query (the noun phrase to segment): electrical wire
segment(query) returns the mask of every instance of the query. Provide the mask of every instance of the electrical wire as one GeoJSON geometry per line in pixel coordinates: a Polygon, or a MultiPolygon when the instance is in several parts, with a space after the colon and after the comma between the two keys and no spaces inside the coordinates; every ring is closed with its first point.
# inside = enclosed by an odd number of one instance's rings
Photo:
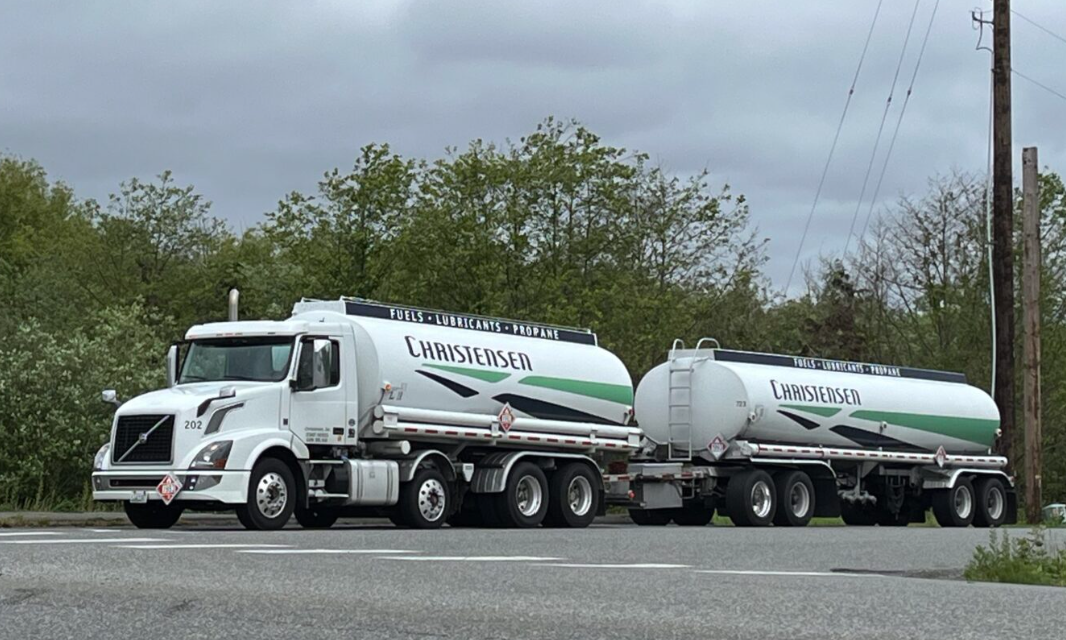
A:
{"type": "Polygon", "coordinates": [[[1011,67],[1011,72],[1016,75],[1041,88],[1053,95],[1063,100],[1066,100],[1066,95],[1049,87],[1034,79],[1011,67]]]}
{"type": "Polygon", "coordinates": [[[900,55],[875,140],[871,155],[849,229],[843,254],[847,254],[854,231],[871,173],[874,165],[879,144],[891,105],[895,89],[903,63],[917,13],[921,0],[916,0],[907,29],[900,55]]]}
{"type": "Polygon", "coordinates": [[[867,229],[885,177],[887,169],[904,117],[919,71],[939,5],[941,0],[937,0],[930,16],[908,88],[895,127],[888,149],[885,156],[874,192],[869,204],[869,208],[861,230],[858,236],[859,242],[863,238],[867,229]]]}
{"type": "Polygon", "coordinates": [[[1011,13],[1054,38],[1066,43],[1066,38],[1048,29],[1042,25],[1015,10],[1011,9],[1011,13]]]}
{"type": "Polygon", "coordinates": [[[874,13],[856,69],[826,161],[816,191],[813,203],[807,218],[796,255],[790,272],[784,292],[787,295],[802,253],[803,248],[827,175],[855,89],[883,2],[883,0],[879,0],[874,13]]]}

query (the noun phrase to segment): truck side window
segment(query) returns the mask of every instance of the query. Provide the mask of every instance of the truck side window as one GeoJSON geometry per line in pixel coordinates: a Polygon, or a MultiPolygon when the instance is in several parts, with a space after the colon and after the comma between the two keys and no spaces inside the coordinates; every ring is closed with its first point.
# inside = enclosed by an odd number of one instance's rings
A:
{"type": "Polygon", "coordinates": [[[340,382],[340,363],[341,359],[340,350],[340,343],[336,340],[331,340],[332,346],[332,356],[330,366],[330,386],[337,386],[340,382]]]}
{"type": "Polygon", "coordinates": [[[297,378],[301,390],[308,390],[334,387],[340,385],[340,346],[339,341],[331,339],[308,337],[302,340],[300,353],[297,365],[297,378]],[[322,363],[324,369],[319,373],[326,374],[319,380],[328,380],[326,384],[319,382],[316,387],[313,381],[316,376],[315,369],[317,365],[315,355],[316,347],[322,350],[322,356],[328,360],[322,363]],[[323,349],[323,345],[329,349],[323,349]]]}

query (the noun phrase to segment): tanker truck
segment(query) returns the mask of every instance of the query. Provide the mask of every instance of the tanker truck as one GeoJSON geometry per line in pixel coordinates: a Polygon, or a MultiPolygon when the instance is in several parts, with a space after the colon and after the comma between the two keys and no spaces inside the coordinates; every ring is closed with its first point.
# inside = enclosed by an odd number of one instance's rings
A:
{"type": "Polygon", "coordinates": [[[651,370],[638,384],[635,400],[636,421],[645,433],[645,444],[626,462],[613,463],[606,478],[609,502],[628,507],[632,519],[639,525],[706,525],[716,509],[741,526],[805,526],[815,516],[840,517],[849,525],[901,526],[924,521],[929,508],[940,526],[995,526],[1016,521],[1017,500],[1005,457],[992,455],[991,447],[999,433],[999,413],[992,399],[957,373],[872,364],[726,350],[707,337],[690,350],[676,340],[666,361],[651,370]]]}
{"type": "Polygon", "coordinates": [[[293,516],[304,527],[329,527],[342,515],[384,516],[401,526],[433,529],[447,522],[457,525],[585,527],[606,507],[602,472],[605,456],[627,457],[643,445],[642,432],[632,424],[633,385],[620,359],[597,345],[596,335],[587,330],[355,300],[301,300],[286,321],[237,321],[236,292],[231,292],[230,321],[193,326],[167,355],[167,387],[120,403],[113,390],[104,392],[104,400],[117,406],[109,442],[96,454],[92,479],[94,500],[122,502],[132,524],[146,529],[171,527],[185,509],[232,509],[248,529],[279,529],[293,516]]]}

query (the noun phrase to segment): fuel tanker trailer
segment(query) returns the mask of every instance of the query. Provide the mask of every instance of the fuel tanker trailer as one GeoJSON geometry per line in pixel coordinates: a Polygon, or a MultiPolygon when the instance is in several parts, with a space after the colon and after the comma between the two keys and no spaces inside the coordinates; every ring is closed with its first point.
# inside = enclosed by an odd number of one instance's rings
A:
{"type": "Polygon", "coordinates": [[[1004,471],[1007,460],[990,452],[999,432],[998,408],[985,392],[968,384],[963,374],[904,367],[726,350],[707,338],[690,351],[676,341],[666,362],[652,369],[638,384],[635,402],[636,421],[646,434],[647,444],[629,463],[625,472],[609,476],[611,500],[629,506],[632,518],[641,524],[703,524],[716,508],[739,525],[804,526],[815,516],[842,516],[846,523],[856,525],[903,525],[924,520],[928,507],[942,526],[994,526],[1015,520],[1016,499],[1011,478],[1004,471]]]}
{"type": "Polygon", "coordinates": [[[445,523],[524,527],[546,524],[563,527],[586,527],[605,506],[602,467],[605,456],[626,457],[643,445],[642,432],[631,424],[634,387],[620,359],[598,346],[596,335],[588,330],[349,299],[300,301],[285,321],[238,321],[235,291],[231,293],[230,321],[193,326],[167,356],[168,387],[120,403],[111,390],[103,398],[117,406],[110,441],[97,453],[92,480],[95,500],[122,502],[131,521],[139,527],[170,527],[185,509],[233,509],[247,529],[278,529],[293,516],[305,527],[329,527],[341,515],[382,515],[406,527],[435,528],[445,523]]]}

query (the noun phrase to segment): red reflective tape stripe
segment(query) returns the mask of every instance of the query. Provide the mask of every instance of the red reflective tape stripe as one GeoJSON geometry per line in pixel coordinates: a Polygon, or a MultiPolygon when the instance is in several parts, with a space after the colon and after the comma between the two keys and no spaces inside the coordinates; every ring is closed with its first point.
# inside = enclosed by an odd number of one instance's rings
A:
{"type": "Polygon", "coordinates": [[[457,431],[445,431],[445,435],[459,435],[459,432],[457,431]]]}
{"type": "Polygon", "coordinates": [[[426,428],[425,431],[428,434],[436,434],[440,432],[436,429],[432,429],[426,428]]]}
{"type": "Polygon", "coordinates": [[[541,439],[540,437],[536,436],[530,436],[529,435],[528,440],[533,441],[540,441],[541,439]]]}
{"type": "Polygon", "coordinates": [[[521,436],[515,435],[509,435],[508,438],[512,440],[517,440],[521,439],[521,436]]]}
{"type": "Polygon", "coordinates": [[[560,442],[561,441],[557,438],[552,438],[550,437],[546,439],[548,440],[546,441],[556,443],[560,442]]]}
{"type": "Polygon", "coordinates": [[[405,427],[404,430],[406,432],[416,433],[419,430],[417,428],[409,427],[405,427]]]}
{"type": "Polygon", "coordinates": [[[577,440],[567,439],[566,438],[565,443],[570,444],[577,444],[577,440]]]}

